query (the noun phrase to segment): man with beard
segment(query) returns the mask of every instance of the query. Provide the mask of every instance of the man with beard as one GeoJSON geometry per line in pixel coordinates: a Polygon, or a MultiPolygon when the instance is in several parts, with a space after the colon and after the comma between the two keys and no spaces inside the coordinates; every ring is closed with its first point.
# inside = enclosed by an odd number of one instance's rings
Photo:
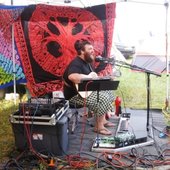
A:
{"type": "MultiPolygon", "coordinates": [[[[63,76],[64,84],[64,95],[66,99],[70,101],[70,103],[84,107],[84,99],[78,92],[76,88],[76,84],[80,83],[82,78],[83,79],[90,78],[95,78],[99,76],[94,72],[94,71],[91,64],[95,59],[93,46],[86,40],[78,40],[75,44],[75,48],[77,52],[78,56],[73,59],[66,69],[63,76]]],[[[87,106],[89,110],[94,112],[96,117],[96,121],[94,129],[95,132],[105,135],[110,135],[113,133],[106,128],[107,127],[112,127],[113,125],[114,124],[106,120],[105,115],[108,111],[113,111],[113,105],[114,97],[111,91],[100,91],[99,94],[99,104],[97,101],[97,91],[93,91],[86,99],[86,106],[87,106]]]]}

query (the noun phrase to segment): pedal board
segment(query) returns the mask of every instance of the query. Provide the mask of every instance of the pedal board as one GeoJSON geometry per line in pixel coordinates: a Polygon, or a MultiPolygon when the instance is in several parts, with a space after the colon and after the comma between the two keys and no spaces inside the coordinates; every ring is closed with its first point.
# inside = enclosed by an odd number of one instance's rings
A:
{"type": "Polygon", "coordinates": [[[114,137],[115,141],[115,144],[116,148],[124,147],[127,146],[135,144],[135,139],[136,139],[134,134],[130,132],[123,132],[125,133],[120,133],[114,137]]]}
{"type": "Polygon", "coordinates": [[[118,135],[114,137],[103,137],[101,138],[99,137],[94,140],[92,147],[92,151],[97,151],[95,150],[100,151],[100,150],[102,151],[106,150],[107,151],[110,149],[114,149],[123,147],[135,144],[135,135],[131,133],[127,132],[125,133],[123,133],[118,135]]]}
{"type": "Polygon", "coordinates": [[[114,137],[104,137],[100,138],[101,137],[97,138],[94,140],[94,142],[92,148],[111,148],[109,149],[114,148],[115,148],[115,141],[114,137]]]}

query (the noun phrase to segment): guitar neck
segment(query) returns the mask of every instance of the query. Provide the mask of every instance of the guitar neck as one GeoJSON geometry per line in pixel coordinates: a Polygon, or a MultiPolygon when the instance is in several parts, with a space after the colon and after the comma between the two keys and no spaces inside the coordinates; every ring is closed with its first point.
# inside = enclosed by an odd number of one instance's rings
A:
{"type": "Polygon", "coordinates": [[[90,81],[108,81],[113,80],[113,77],[111,76],[98,76],[100,77],[92,78],[85,78],[81,79],[81,83],[84,83],[90,81]]]}

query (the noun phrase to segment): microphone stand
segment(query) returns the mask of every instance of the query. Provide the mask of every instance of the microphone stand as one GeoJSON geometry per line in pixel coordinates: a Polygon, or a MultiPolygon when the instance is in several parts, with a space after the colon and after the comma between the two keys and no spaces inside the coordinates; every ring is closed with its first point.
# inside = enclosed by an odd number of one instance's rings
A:
{"type": "Polygon", "coordinates": [[[160,78],[161,74],[155,72],[141,67],[134,65],[129,64],[125,62],[117,60],[114,60],[110,62],[108,60],[107,63],[112,65],[123,66],[123,67],[128,68],[132,70],[138,71],[145,72],[147,76],[147,119],[146,128],[148,132],[149,130],[149,122],[150,106],[150,76],[151,74],[157,76],[159,76],[160,78]]]}

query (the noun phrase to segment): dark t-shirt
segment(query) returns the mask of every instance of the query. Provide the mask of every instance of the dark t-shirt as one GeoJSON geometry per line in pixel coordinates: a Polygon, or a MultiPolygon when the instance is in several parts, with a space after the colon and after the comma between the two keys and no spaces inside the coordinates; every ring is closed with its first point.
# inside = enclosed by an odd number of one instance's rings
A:
{"type": "Polygon", "coordinates": [[[91,65],[87,63],[79,57],[76,57],[75,59],[71,61],[71,62],[66,69],[64,73],[63,78],[66,83],[65,85],[64,83],[64,95],[66,100],[68,100],[74,96],[78,94],[78,93],[74,84],[74,83],[71,82],[68,78],[69,75],[73,73],[86,74],[86,75],[93,71],[91,65]]]}

